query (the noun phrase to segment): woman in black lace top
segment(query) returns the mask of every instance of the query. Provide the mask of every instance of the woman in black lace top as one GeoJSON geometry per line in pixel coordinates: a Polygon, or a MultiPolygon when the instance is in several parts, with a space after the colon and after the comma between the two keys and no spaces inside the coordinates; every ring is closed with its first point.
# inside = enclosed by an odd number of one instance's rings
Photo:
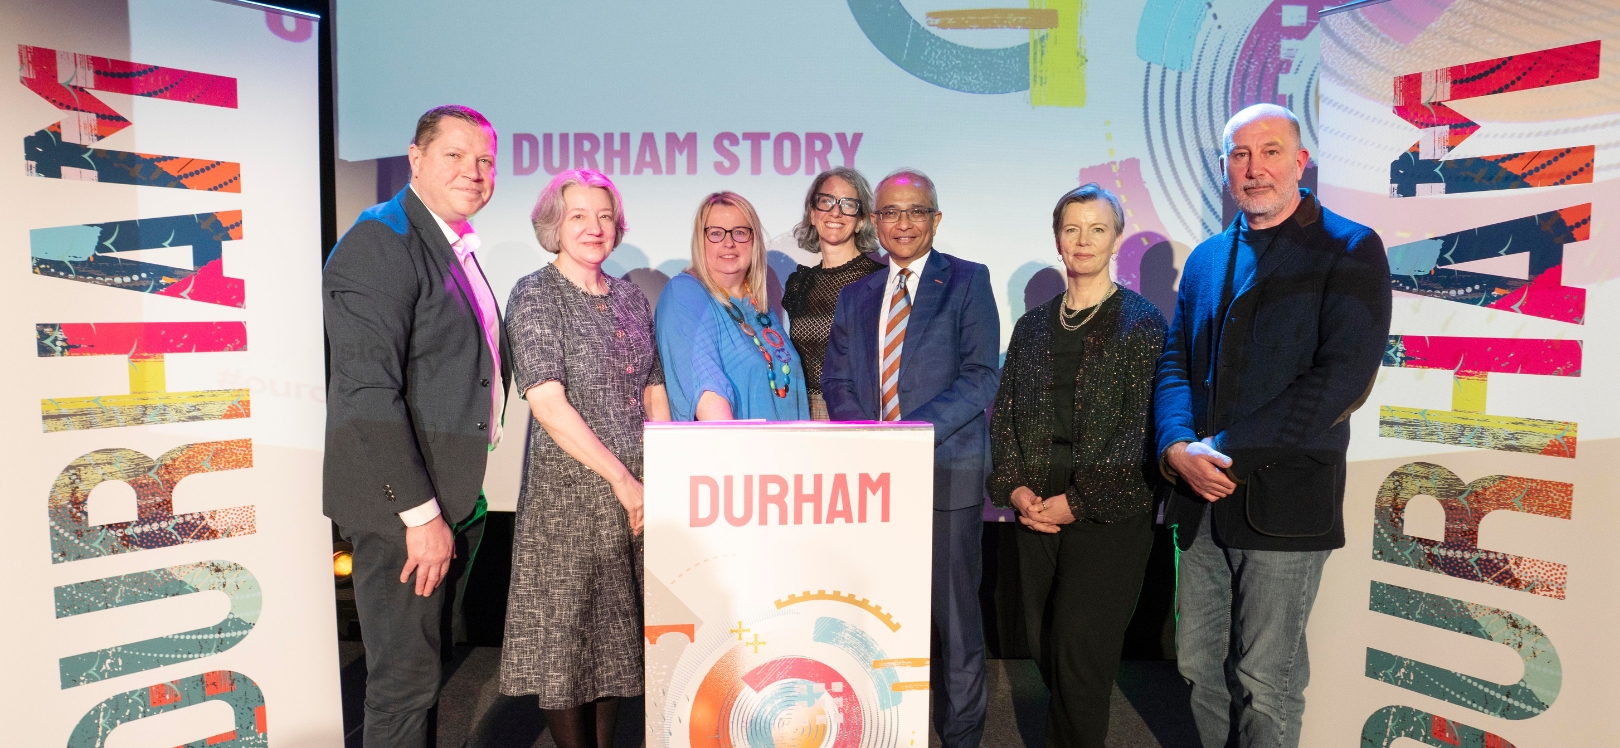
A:
{"type": "Polygon", "coordinates": [[[847,167],[836,167],[820,173],[813,182],[806,197],[804,218],[794,231],[799,246],[806,251],[821,254],[821,264],[814,266],[801,266],[787,278],[782,305],[790,320],[790,338],[801,357],[806,378],[812,420],[829,420],[819,381],[839,292],[850,283],[885,267],[869,256],[878,251],[878,244],[871,218],[873,195],[867,181],[859,172],[847,167]]]}

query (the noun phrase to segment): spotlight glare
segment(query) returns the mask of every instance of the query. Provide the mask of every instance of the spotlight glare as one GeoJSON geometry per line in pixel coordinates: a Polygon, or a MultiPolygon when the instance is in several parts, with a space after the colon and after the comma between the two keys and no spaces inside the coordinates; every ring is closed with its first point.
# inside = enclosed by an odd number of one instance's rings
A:
{"type": "Polygon", "coordinates": [[[340,550],[333,553],[333,564],[334,574],[337,579],[343,579],[348,577],[352,574],[353,568],[352,553],[340,550]]]}

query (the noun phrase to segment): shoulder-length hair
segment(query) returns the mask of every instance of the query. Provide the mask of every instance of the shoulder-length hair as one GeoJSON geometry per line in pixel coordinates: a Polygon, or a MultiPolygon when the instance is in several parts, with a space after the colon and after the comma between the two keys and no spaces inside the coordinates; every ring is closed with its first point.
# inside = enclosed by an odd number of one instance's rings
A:
{"type": "Polygon", "coordinates": [[[616,230],[612,248],[616,248],[622,241],[627,229],[627,225],[622,204],[622,197],[613,182],[599,171],[588,169],[571,169],[559,173],[543,188],[531,213],[531,220],[537,240],[543,248],[554,254],[560,253],[560,238],[561,226],[567,212],[564,191],[571,186],[605,189],[611,200],[616,230]]]}
{"type": "Polygon", "coordinates": [[[730,191],[719,191],[706,196],[701,203],[695,216],[691,248],[691,267],[686,271],[697,278],[715,298],[723,303],[728,302],[728,292],[711,279],[706,262],[706,244],[705,228],[712,208],[719,205],[726,205],[737,209],[743,213],[753,234],[752,247],[750,251],[750,266],[747,277],[750,296],[756,311],[767,312],[769,301],[766,288],[767,266],[764,229],[756,211],[749,201],[738,194],[730,191]]]}
{"type": "Polygon", "coordinates": [[[792,230],[798,246],[805,251],[812,253],[820,253],[819,237],[812,220],[812,214],[815,209],[815,197],[830,178],[837,177],[849,183],[856,191],[860,209],[855,217],[858,224],[853,236],[857,249],[863,253],[871,254],[879,251],[879,244],[871,216],[874,202],[873,193],[865,177],[853,168],[839,166],[821,172],[813,181],[806,195],[802,221],[792,230]]]}

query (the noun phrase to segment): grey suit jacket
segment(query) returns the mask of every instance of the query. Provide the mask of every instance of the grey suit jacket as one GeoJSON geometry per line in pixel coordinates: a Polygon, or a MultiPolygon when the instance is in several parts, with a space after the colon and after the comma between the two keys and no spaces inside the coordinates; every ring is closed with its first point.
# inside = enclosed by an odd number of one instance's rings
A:
{"type": "Polygon", "coordinates": [[[343,527],[404,533],[398,514],[436,497],[447,522],[455,523],[471,515],[479,495],[486,465],[491,413],[491,386],[505,387],[510,378],[504,326],[500,337],[502,371],[497,373],[477,317],[476,300],[469,280],[429,210],[407,186],[391,201],[367,209],[334,249],[323,271],[323,306],[330,361],[323,493],[325,514],[343,527]]]}

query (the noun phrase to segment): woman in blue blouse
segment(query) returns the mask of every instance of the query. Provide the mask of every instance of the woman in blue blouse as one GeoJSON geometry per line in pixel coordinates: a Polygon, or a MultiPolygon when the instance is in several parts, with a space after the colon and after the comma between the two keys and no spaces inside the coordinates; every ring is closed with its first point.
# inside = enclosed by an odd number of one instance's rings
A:
{"type": "Polygon", "coordinates": [[[727,191],[714,193],[705,198],[697,211],[692,242],[691,268],[671,279],[660,294],[655,319],[657,346],[662,361],[672,418],[677,421],[762,419],[774,421],[809,420],[806,382],[801,363],[781,324],[770,312],[766,288],[767,270],[763,230],[754,207],[740,195],[727,191]]]}

